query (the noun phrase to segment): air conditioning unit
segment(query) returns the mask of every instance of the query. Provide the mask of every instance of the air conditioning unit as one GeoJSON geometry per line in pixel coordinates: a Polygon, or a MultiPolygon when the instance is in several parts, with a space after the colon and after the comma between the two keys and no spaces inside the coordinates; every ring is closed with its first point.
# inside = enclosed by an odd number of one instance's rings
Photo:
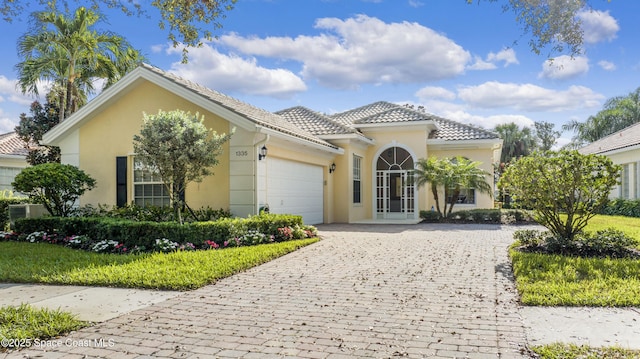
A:
{"type": "Polygon", "coordinates": [[[42,204],[16,204],[14,205],[9,205],[8,212],[9,210],[9,217],[11,225],[13,225],[16,219],[25,218],[34,218],[41,217],[50,213],[45,208],[42,204]]]}

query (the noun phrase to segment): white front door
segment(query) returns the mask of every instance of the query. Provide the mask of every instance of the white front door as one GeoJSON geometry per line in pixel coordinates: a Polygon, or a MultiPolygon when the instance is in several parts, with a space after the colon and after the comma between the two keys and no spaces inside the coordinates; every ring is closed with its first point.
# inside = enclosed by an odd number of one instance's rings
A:
{"type": "Polygon", "coordinates": [[[416,214],[415,189],[412,176],[413,170],[413,159],[409,152],[402,148],[398,147],[390,147],[381,153],[376,162],[375,182],[376,184],[376,218],[381,219],[414,219],[416,214]]]}

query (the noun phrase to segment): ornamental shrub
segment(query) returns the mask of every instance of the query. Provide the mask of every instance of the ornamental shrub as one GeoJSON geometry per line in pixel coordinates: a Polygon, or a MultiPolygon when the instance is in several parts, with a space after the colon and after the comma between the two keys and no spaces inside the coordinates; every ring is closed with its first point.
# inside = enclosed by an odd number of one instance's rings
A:
{"type": "Polygon", "coordinates": [[[44,163],[23,169],[16,177],[12,185],[16,191],[26,194],[33,203],[42,203],[51,215],[65,217],[72,214],[74,204],[82,194],[95,187],[96,181],[84,172],[75,166],[56,163],[44,163]]]}
{"type": "Polygon", "coordinates": [[[548,151],[520,158],[509,165],[503,173],[498,184],[500,189],[511,196],[515,204],[524,208],[532,208],[536,220],[558,237],[567,241],[573,241],[575,236],[585,228],[589,220],[603,208],[613,187],[617,184],[621,167],[614,164],[609,158],[599,155],[583,155],[576,151],[548,151]]]}

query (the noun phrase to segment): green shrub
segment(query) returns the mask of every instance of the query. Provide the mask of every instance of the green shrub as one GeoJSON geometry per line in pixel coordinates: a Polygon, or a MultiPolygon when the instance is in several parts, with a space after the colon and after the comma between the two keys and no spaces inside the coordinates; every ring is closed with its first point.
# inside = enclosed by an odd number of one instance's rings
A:
{"type": "Polygon", "coordinates": [[[585,256],[602,257],[612,257],[617,258],[629,256],[629,249],[634,247],[637,245],[637,241],[633,238],[616,229],[610,228],[603,230],[597,231],[594,233],[589,233],[583,234],[578,237],[578,243],[580,248],[581,254],[585,256]]]}
{"type": "Polygon", "coordinates": [[[617,215],[629,217],[640,217],[640,199],[633,200],[623,199],[615,199],[608,202],[605,206],[600,212],[600,214],[611,215],[617,215]]]}
{"type": "Polygon", "coordinates": [[[634,249],[638,243],[635,239],[616,229],[610,228],[603,230],[599,230],[594,233],[590,232],[582,232],[575,236],[573,240],[569,240],[558,235],[554,235],[549,231],[527,230],[519,230],[514,233],[514,238],[526,251],[530,251],[570,256],[591,257],[610,257],[614,258],[639,257],[638,253],[634,249]]]}
{"type": "MultiPolygon", "coordinates": [[[[64,239],[76,236],[85,236],[91,239],[93,245],[101,241],[106,252],[118,252],[114,245],[119,244],[131,250],[155,249],[164,250],[158,247],[157,240],[163,238],[176,243],[178,247],[190,244],[198,248],[210,247],[212,243],[220,247],[225,247],[231,245],[245,245],[304,238],[308,237],[316,233],[315,227],[302,225],[302,216],[270,214],[264,214],[247,218],[225,218],[215,221],[186,223],[182,225],[176,222],[165,222],[137,221],[105,217],[50,217],[21,219],[16,222],[16,232],[26,235],[36,232],[43,232],[56,238],[56,241],[64,243],[64,239]],[[281,237],[282,228],[289,228],[292,237],[288,238],[281,237]]],[[[89,244],[83,242],[83,248],[90,248],[89,244]]]]}
{"type": "Polygon", "coordinates": [[[533,222],[531,215],[526,211],[522,210],[488,209],[473,209],[471,210],[465,210],[454,212],[446,219],[441,218],[438,212],[432,211],[420,211],[420,217],[424,219],[427,222],[467,223],[489,223],[500,224],[523,223],[528,223],[533,222]]]}
{"type": "Polygon", "coordinates": [[[538,247],[544,243],[544,239],[542,233],[544,232],[538,230],[525,229],[527,230],[519,230],[515,231],[513,236],[514,240],[518,241],[521,246],[528,247],[538,247]]]}
{"type": "MultiPolygon", "coordinates": [[[[89,205],[78,209],[76,215],[82,217],[103,217],[141,221],[147,221],[162,222],[173,221],[173,208],[166,206],[139,206],[134,204],[130,204],[122,207],[100,205],[96,208],[89,205]]],[[[231,218],[232,214],[228,210],[220,209],[215,210],[209,207],[193,210],[185,211],[185,222],[192,222],[214,221],[223,218],[231,218]]]]}

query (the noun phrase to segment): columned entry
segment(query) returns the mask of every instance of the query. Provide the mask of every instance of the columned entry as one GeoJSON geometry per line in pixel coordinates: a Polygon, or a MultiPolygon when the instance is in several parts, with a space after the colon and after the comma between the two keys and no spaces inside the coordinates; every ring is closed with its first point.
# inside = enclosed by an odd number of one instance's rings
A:
{"type": "Polygon", "coordinates": [[[376,218],[381,219],[411,219],[415,218],[415,189],[413,178],[414,161],[409,152],[400,147],[390,147],[382,152],[379,156],[376,163],[375,179],[376,187],[376,218]]]}

